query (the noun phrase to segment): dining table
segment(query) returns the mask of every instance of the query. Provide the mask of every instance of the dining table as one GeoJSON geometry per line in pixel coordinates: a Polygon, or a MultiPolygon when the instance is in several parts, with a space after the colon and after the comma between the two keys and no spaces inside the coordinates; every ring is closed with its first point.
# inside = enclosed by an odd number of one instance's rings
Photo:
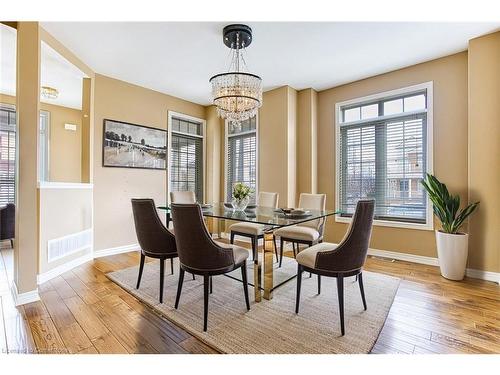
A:
{"type": "MultiPolygon", "coordinates": [[[[268,207],[256,206],[243,210],[233,209],[229,203],[214,203],[212,204],[200,204],[203,216],[210,220],[217,220],[218,234],[220,238],[226,221],[231,221],[255,223],[263,225],[263,233],[264,243],[261,249],[261,256],[257,255],[253,263],[254,278],[253,282],[255,298],[255,302],[260,302],[263,298],[267,300],[272,299],[274,290],[275,290],[297,275],[292,276],[285,281],[278,284],[274,283],[274,248],[273,233],[276,229],[299,224],[315,220],[321,220],[324,226],[328,216],[339,214],[341,211],[333,210],[304,210],[304,214],[296,215],[293,212],[287,213],[281,209],[276,209],[268,207]]],[[[169,206],[157,206],[158,209],[165,211],[166,215],[167,227],[171,221],[170,209],[169,206]]]]}

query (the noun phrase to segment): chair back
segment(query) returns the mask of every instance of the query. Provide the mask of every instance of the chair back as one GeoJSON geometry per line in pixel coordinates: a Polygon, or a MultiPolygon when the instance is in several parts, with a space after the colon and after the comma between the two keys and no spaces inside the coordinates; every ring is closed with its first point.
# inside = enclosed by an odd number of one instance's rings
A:
{"type": "Polygon", "coordinates": [[[262,207],[267,207],[275,209],[278,208],[278,203],[279,195],[278,193],[266,192],[259,192],[258,197],[258,205],[262,207]]]}
{"type": "Polygon", "coordinates": [[[0,209],[0,239],[4,240],[5,239],[13,239],[15,236],[15,205],[12,203],[8,203],[6,206],[0,209]]]}
{"type": "Polygon", "coordinates": [[[350,226],[346,235],[339,245],[334,250],[318,253],[316,259],[316,264],[315,268],[332,271],[345,272],[361,269],[365,263],[371,235],[374,214],[375,200],[359,200],[356,206],[356,210],[350,226]]]}
{"type": "Polygon", "coordinates": [[[196,196],[194,192],[190,191],[174,191],[170,192],[170,199],[171,203],[175,203],[186,204],[196,203],[196,196]]]}
{"type": "Polygon", "coordinates": [[[175,203],[171,205],[171,210],[175,231],[175,236],[179,258],[182,265],[200,271],[212,271],[224,269],[234,264],[234,257],[232,249],[228,248],[224,248],[215,243],[208,232],[204,222],[201,210],[200,205],[196,204],[179,204],[175,203]]]}
{"type": "Polygon", "coordinates": [[[139,244],[141,248],[144,252],[160,255],[165,254],[177,253],[175,239],[173,234],[164,226],[159,217],[153,199],[132,199],[132,208],[136,232],[139,244]]]}
{"type": "MultiPolygon", "coordinates": [[[[325,211],[326,207],[326,194],[317,194],[301,193],[299,199],[299,208],[313,210],[325,211]]],[[[323,233],[322,227],[323,229],[324,219],[319,219],[299,224],[301,226],[305,226],[313,228],[319,231],[321,237],[323,233]]]]}

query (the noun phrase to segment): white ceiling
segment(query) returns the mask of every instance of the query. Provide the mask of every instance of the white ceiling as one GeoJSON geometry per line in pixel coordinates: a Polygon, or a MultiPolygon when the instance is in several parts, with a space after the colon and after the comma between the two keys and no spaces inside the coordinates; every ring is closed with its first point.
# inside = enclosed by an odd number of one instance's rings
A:
{"type": "MultiPolygon", "coordinates": [[[[249,22],[254,32],[253,44],[247,49],[246,60],[250,71],[262,77],[265,90],[288,84],[297,89],[312,88],[321,90],[444,56],[465,50],[469,39],[497,30],[500,23],[415,23],[333,22],[329,23],[249,22]]],[[[96,72],[202,104],[210,104],[210,86],[208,80],[212,75],[224,71],[228,65],[228,50],[222,43],[222,28],[228,23],[200,22],[181,23],[177,22],[101,22],[48,22],[41,25],[77,55],[96,72]]]]}
{"type": "MultiPolygon", "coordinates": [[[[41,50],[41,86],[48,86],[56,88],[59,92],[58,98],[54,99],[49,99],[41,98],[42,102],[78,109],[82,108],[82,80],[85,74],[45,43],[42,41],[41,50]]],[[[0,92],[9,95],[16,95],[16,30],[4,25],[0,25],[0,49],[1,53],[0,60],[0,92]]]]}

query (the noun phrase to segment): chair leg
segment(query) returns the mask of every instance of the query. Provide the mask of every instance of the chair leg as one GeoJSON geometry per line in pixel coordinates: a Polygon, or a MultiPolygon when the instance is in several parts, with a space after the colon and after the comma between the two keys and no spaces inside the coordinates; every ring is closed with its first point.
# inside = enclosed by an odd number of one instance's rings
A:
{"type": "Polygon", "coordinates": [[[11,246],[12,250],[14,248],[14,244],[13,239],[10,239],[11,246]]]}
{"type": "Polygon", "coordinates": [[[280,238],[280,252],[279,267],[283,266],[282,265],[283,256],[283,252],[284,242],[282,238],[280,238]]]}
{"type": "Polygon", "coordinates": [[[358,282],[358,274],[356,274],[355,277],[355,281],[358,282]]]}
{"type": "Polygon", "coordinates": [[[244,293],[247,310],[251,310],[250,309],[249,299],[248,290],[247,273],[246,264],[246,260],[241,267],[243,285],[244,289],[244,293]]]}
{"type": "Polygon", "coordinates": [[[212,294],[213,292],[213,278],[214,277],[210,276],[209,281],[209,293],[212,294]]]}
{"type": "MultiPolygon", "coordinates": [[[[279,261],[278,252],[276,241],[276,238],[273,234],[273,241],[276,258],[277,263],[279,261]]],[[[265,244],[264,245],[265,247],[265,244]]]]}
{"type": "Polygon", "coordinates": [[[170,259],[171,271],[171,275],[175,274],[174,273],[173,258],[170,259]]]}
{"type": "Polygon", "coordinates": [[[233,244],[234,244],[234,242],[235,234],[232,232],[231,231],[230,238],[230,243],[233,244]]]}
{"type": "Polygon", "coordinates": [[[136,289],[139,289],[140,284],[142,276],[144,265],[145,259],[145,255],[143,254],[141,254],[140,264],[138,278],[137,282],[136,289]]]}
{"type": "MultiPolygon", "coordinates": [[[[179,304],[180,298],[181,293],[183,284],[185,271],[181,268],[180,269],[177,292],[175,304],[175,309],[177,309],[179,304]]],[[[194,277],[194,274],[193,275],[194,277]]]]}
{"type": "Polygon", "coordinates": [[[164,282],[165,264],[165,259],[160,259],[160,291],[159,302],[162,303],[163,303],[163,292],[164,282]]]}
{"type": "Polygon", "coordinates": [[[258,240],[254,237],[251,237],[252,256],[253,258],[251,259],[255,260],[256,256],[256,240],[258,240]]]}
{"type": "Polygon", "coordinates": [[[321,275],[318,274],[317,277],[318,290],[318,294],[322,293],[321,292],[321,275]]]}
{"type": "Polygon", "coordinates": [[[207,331],[208,311],[209,290],[209,282],[210,276],[206,275],[204,275],[204,326],[203,331],[207,331]]]}
{"type": "Polygon", "coordinates": [[[295,259],[297,254],[296,249],[296,245],[293,241],[292,244],[294,257],[295,259]]]}
{"type": "Polygon", "coordinates": [[[302,275],[303,271],[303,267],[299,264],[298,263],[297,274],[297,283],[296,300],[296,304],[295,313],[298,314],[299,310],[300,297],[301,289],[302,275]]]}
{"type": "Polygon", "coordinates": [[[338,276],[337,279],[338,298],[339,306],[339,311],[341,327],[341,333],[343,337],[345,335],[344,318],[344,283],[343,276],[338,276]]]}
{"type": "Polygon", "coordinates": [[[195,274],[192,274],[192,279],[195,280],[195,274]]]}
{"type": "Polygon", "coordinates": [[[364,288],[363,282],[362,273],[359,273],[358,279],[361,295],[364,308],[364,310],[367,310],[367,306],[365,297],[364,288]]]}

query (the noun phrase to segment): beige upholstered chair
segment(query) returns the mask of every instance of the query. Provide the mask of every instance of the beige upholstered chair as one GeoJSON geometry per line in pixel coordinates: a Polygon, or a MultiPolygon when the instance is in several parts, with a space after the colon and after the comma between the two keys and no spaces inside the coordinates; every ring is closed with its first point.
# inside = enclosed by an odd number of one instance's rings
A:
{"type": "MultiPolygon", "coordinates": [[[[283,256],[284,242],[291,242],[293,247],[294,257],[299,249],[300,244],[311,246],[317,243],[322,243],[323,238],[325,218],[314,220],[295,225],[281,228],[274,232],[274,238],[280,237],[280,255],[279,266],[281,267],[283,256]]],[[[299,206],[302,209],[306,209],[324,211],[326,207],[326,194],[316,194],[300,193],[299,206]]]]}
{"type": "MultiPolygon", "coordinates": [[[[233,245],[235,236],[247,237],[251,239],[253,257],[254,261],[257,255],[258,240],[264,236],[265,225],[256,223],[240,222],[242,223],[237,223],[230,226],[230,241],[233,245]]],[[[257,202],[258,206],[263,207],[267,207],[275,209],[278,207],[279,193],[263,192],[259,192],[257,202]]],[[[275,247],[276,256],[278,261],[277,249],[275,247]]]]}
{"type": "Polygon", "coordinates": [[[372,230],[372,226],[374,214],[375,200],[358,200],[356,210],[348,230],[342,241],[338,244],[326,243],[317,244],[302,251],[296,257],[298,264],[296,306],[296,313],[299,313],[299,307],[302,276],[303,270],[318,275],[318,294],[320,294],[321,288],[321,276],[334,277],[337,279],[337,284],[339,308],[342,335],[345,335],[344,320],[344,299],[343,292],[344,278],[357,275],[364,309],[365,311],[367,307],[364,291],[362,271],[366,258],[372,230]]]}
{"type": "Polygon", "coordinates": [[[187,204],[196,203],[196,196],[194,192],[190,191],[173,191],[171,192],[170,193],[170,197],[171,203],[187,204]]]}
{"type": "MultiPolygon", "coordinates": [[[[194,192],[190,191],[174,191],[170,192],[170,199],[171,203],[185,204],[189,204],[196,203],[196,196],[194,192]]],[[[170,226],[170,222],[172,221],[171,216],[172,215],[168,212],[167,214],[166,225],[168,229],[170,226]]]]}

